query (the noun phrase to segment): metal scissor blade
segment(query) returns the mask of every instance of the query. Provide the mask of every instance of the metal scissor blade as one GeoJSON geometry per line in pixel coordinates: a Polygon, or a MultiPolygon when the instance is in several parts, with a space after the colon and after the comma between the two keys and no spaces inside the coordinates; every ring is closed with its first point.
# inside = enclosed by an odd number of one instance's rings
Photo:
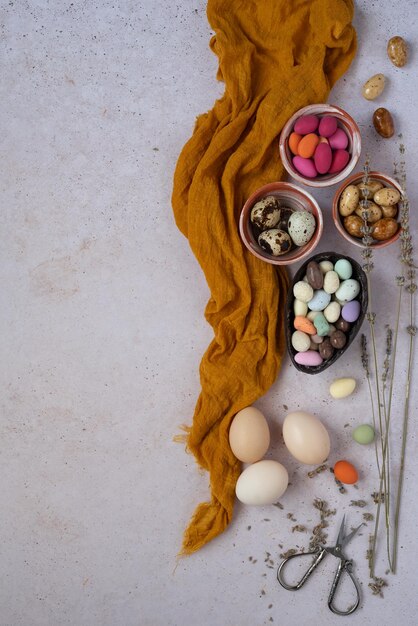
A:
{"type": "Polygon", "coordinates": [[[344,535],[345,513],[344,515],[339,529],[335,547],[338,548],[342,548],[345,542],[344,535]]]}
{"type": "Polygon", "coordinates": [[[341,548],[348,544],[349,542],[364,524],[365,523],[361,523],[358,527],[354,529],[351,533],[346,536],[342,538],[342,542],[343,543],[339,544],[341,548]]]}

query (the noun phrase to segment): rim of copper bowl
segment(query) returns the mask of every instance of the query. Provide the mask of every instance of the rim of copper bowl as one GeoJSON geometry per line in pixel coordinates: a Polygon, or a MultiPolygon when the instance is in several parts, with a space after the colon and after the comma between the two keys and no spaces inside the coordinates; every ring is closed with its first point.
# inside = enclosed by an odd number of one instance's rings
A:
{"type": "MultiPolygon", "coordinates": [[[[366,248],[365,244],[361,240],[351,236],[345,229],[342,224],[338,208],[339,200],[342,193],[346,187],[358,180],[360,182],[364,176],[364,173],[361,172],[350,175],[340,186],[333,197],[332,214],[334,224],[340,234],[349,242],[361,248],[366,248]]],[[[380,181],[384,181],[395,187],[402,195],[402,189],[399,183],[391,177],[378,171],[370,171],[368,175],[370,179],[376,179],[380,181]]],[[[393,243],[399,238],[401,230],[401,224],[396,232],[392,237],[384,241],[373,243],[369,247],[376,249],[385,247],[393,243]]]]}
{"type": "Polygon", "coordinates": [[[282,130],[279,140],[279,147],[280,157],[285,168],[288,173],[299,182],[308,186],[321,188],[331,186],[339,183],[349,175],[357,164],[361,153],[361,135],[359,127],[351,115],[343,109],[337,106],[324,103],[325,104],[314,104],[308,105],[297,111],[293,115],[286,123],[282,130]],[[318,114],[337,113],[347,120],[347,125],[352,127],[352,132],[353,138],[350,137],[352,145],[352,153],[349,161],[345,168],[328,179],[320,178],[310,179],[297,172],[288,157],[286,146],[290,130],[297,119],[308,112],[312,114],[318,114]],[[315,113],[315,108],[321,109],[315,113]],[[355,145],[356,141],[358,145],[355,145]]]}
{"type": "MultiPolygon", "coordinates": [[[[319,205],[313,196],[308,192],[302,189],[296,184],[285,181],[276,181],[278,182],[269,183],[259,188],[252,193],[246,201],[241,211],[239,222],[239,228],[241,239],[248,250],[255,256],[263,261],[273,265],[288,265],[299,262],[311,253],[318,244],[321,238],[323,230],[323,219],[322,212],[319,205]],[[251,245],[247,232],[251,229],[249,216],[251,208],[257,200],[273,192],[279,192],[282,190],[288,190],[298,194],[314,208],[315,208],[316,228],[311,240],[304,246],[300,246],[301,254],[294,258],[279,258],[268,257],[251,245]]],[[[259,245],[255,243],[254,246],[259,245]]]]}

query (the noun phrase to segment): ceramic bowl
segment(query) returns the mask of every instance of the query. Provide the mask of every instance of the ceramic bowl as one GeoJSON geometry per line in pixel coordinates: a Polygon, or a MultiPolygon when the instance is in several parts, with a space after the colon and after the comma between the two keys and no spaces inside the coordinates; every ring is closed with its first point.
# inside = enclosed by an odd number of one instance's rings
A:
{"type": "Polygon", "coordinates": [[[279,143],[280,156],[283,164],[287,172],[298,182],[313,187],[325,187],[340,183],[350,174],[356,165],[359,159],[361,151],[361,136],[358,126],[354,120],[347,112],[340,108],[332,105],[324,104],[313,104],[305,107],[297,111],[287,122],[283,128],[280,136],[279,143]],[[304,115],[333,116],[337,118],[338,127],[342,128],[347,134],[349,141],[347,149],[350,153],[351,157],[345,168],[341,171],[335,174],[331,174],[319,175],[315,178],[308,178],[304,176],[295,169],[292,162],[293,155],[290,150],[288,143],[288,139],[298,118],[304,115]]]}
{"type": "Polygon", "coordinates": [[[313,197],[306,191],[291,183],[283,182],[276,182],[265,185],[254,192],[247,200],[241,212],[239,223],[239,230],[243,242],[250,252],[260,259],[268,263],[275,265],[288,265],[300,261],[312,252],[318,243],[321,237],[323,229],[323,222],[321,209],[313,197]],[[274,256],[270,254],[258,245],[255,230],[250,220],[251,210],[254,204],[266,196],[274,196],[278,197],[283,205],[296,210],[304,210],[309,212],[315,217],[316,223],[316,229],[310,241],[304,246],[292,248],[289,252],[279,256],[274,256]]]}
{"type": "MultiPolygon", "coordinates": [[[[339,233],[349,242],[356,246],[364,248],[365,246],[361,239],[351,236],[344,227],[342,218],[339,212],[339,203],[341,195],[346,187],[349,185],[361,183],[364,175],[362,171],[351,175],[339,188],[335,194],[333,201],[332,214],[334,223],[339,233]]],[[[402,188],[396,180],[382,173],[375,171],[371,171],[369,175],[370,180],[380,182],[386,187],[392,187],[396,189],[402,194],[402,188]]],[[[390,238],[384,241],[375,241],[369,246],[375,249],[385,247],[393,243],[399,238],[401,230],[400,225],[398,231],[390,238]]],[[[399,220],[399,215],[397,219],[399,220]]]]}
{"type": "Polygon", "coordinates": [[[341,255],[334,252],[323,252],[313,256],[306,260],[296,273],[289,288],[286,303],[286,312],[285,329],[287,349],[292,362],[296,369],[304,373],[311,374],[321,373],[336,362],[347,350],[351,345],[359,330],[362,324],[367,311],[368,301],[367,278],[361,266],[353,259],[346,255],[341,255]],[[299,364],[295,361],[296,352],[292,345],[291,340],[292,335],[295,330],[294,325],[295,316],[293,306],[294,301],[293,288],[296,282],[303,280],[306,273],[307,266],[310,261],[315,261],[319,263],[322,261],[331,261],[334,265],[340,259],[346,259],[351,263],[353,270],[352,278],[359,281],[361,289],[358,299],[361,305],[361,312],[359,317],[356,322],[352,323],[350,330],[346,333],[347,339],[345,346],[341,349],[335,349],[333,356],[329,359],[323,361],[319,366],[307,366],[299,364]]]}

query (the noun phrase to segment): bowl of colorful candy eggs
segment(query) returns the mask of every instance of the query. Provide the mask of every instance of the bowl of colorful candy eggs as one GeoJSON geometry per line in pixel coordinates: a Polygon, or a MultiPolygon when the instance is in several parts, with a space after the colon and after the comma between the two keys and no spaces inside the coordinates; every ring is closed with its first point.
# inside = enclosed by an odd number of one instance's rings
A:
{"type": "Polygon", "coordinates": [[[310,374],[321,373],[342,356],[352,343],[360,328],[367,310],[368,302],[367,278],[360,265],[350,257],[331,252],[324,252],[310,257],[297,271],[290,286],[286,303],[286,339],[288,352],[293,364],[299,371],[310,374]]]}
{"type": "Polygon", "coordinates": [[[334,223],[340,234],[349,242],[359,247],[367,247],[380,248],[391,244],[399,238],[401,230],[399,215],[399,204],[402,199],[402,188],[396,180],[380,172],[372,171],[365,178],[364,172],[353,174],[344,181],[334,196],[332,212],[334,223]]]}
{"type": "Polygon", "coordinates": [[[320,240],[323,229],[323,221],[321,209],[313,196],[303,189],[291,183],[279,181],[264,186],[254,191],[245,203],[240,215],[239,228],[241,238],[245,246],[254,256],[268,263],[275,265],[288,265],[300,261],[312,252],[320,240]]]}
{"type": "Polygon", "coordinates": [[[357,163],[361,152],[361,137],[359,129],[353,118],[344,110],[336,106],[324,104],[314,104],[303,108],[298,111],[287,121],[281,133],[279,143],[280,157],[285,168],[292,177],[299,182],[312,187],[325,187],[342,182],[351,172],[357,163]]]}

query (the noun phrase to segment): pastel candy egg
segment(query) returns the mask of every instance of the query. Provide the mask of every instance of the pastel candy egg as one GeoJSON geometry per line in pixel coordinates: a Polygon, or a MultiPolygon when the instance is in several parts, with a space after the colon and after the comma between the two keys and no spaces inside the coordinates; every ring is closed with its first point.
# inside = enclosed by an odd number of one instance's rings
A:
{"type": "Polygon", "coordinates": [[[356,321],[360,314],[361,308],[359,300],[352,300],[343,306],[341,313],[341,317],[347,322],[351,323],[356,321]]]}
{"type": "Polygon", "coordinates": [[[310,335],[312,335],[316,334],[316,329],[313,323],[305,317],[303,316],[296,316],[294,320],[294,325],[295,329],[301,331],[310,335]]]}
{"type": "Polygon", "coordinates": [[[318,366],[324,361],[318,352],[311,350],[304,352],[298,352],[294,358],[295,362],[301,365],[310,366],[318,366]]]}
{"type": "Polygon", "coordinates": [[[307,319],[308,319],[313,322],[318,314],[319,314],[319,311],[309,311],[307,315],[307,319]]]}
{"type": "Polygon", "coordinates": [[[326,293],[331,294],[335,293],[338,289],[340,285],[340,280],[338,275],[336,271],[332,270],[326,273],[324,277],[324,283],[323,288],[326,293]]]}
{"type": "Polygon", "coordinates": [[[337,173],[341,171],[345,168],[349,161],[350,157],[349,153],[343,149],[338,149],[333,152],[332,162],[328,173],[337,173]]]}
{"type": "MultiPolygon", "coordinates": [[[[343,281],[340,285],[339,289],[335,293],[335,297],[340,301],[345,303],[350,301],[354,299],[359,294],[360,290],[360,285],[358,281],[354,279],[348,279],[343,281]]],[[[309,308],[309,302],[308,305],[309,308]]]]}
{"type": "Polygon", "coordinates": [[[306,316],[308,311],[308,307],[306,302],[303,302],[297,299],[294,300],[293,308],[295,317],[298,316],[306,316]]]}
{"type": "Polygon", "coordinates": [[[351,263],[346,259],[339,259],[336,263],[334,267],[335,272],[337,273],[340,279],[345,280],[351,278],[353,269],[351,263]]]}
{"type": "Polygon", "coordinates": [[[358,443],[362,445],[367,445],[373,442],[375,437],[375,432],[372,426],[368,424],[364,424],[359,426],[354,429],[352,435],[354,440],[358,443]]]}
{"type": "Polygon", "coordinates": [[[330,116],[325,116],[321,118],[318,129],[318,133],[323,137],[328,138],[334,135],[337,129],[337,118],[330,116]]]}
{"type": "Polygon", "coordinates": [[[292,335],[291,340],[292,345],[295,350],[299,352],[304,352],[309,350],[310,344],[310,340],[309,335],[297,329],[292,335]]]}
{"type": "Polygon", "coordinates": [[[300,117],[296,122],[294,126],[294,132],[299,134],[304,135],[315,132],[317,130],[319,123],[319,118],[315,115],[306,115],[300,117]]]}
{"type": "Polygon", "coordinates": [[[316,329],[317,333],[318,336],[322,337],[327,336],[327,335],[329,331],[329,325],[324,315],[320,312],[316,317],[313,323],[316,329]]]}
{"type": "Polygon", "coordinates": [[[331,295],[327,293],[322,289],[315,291],[312,299],[308,303],[308,308],[312,311],[323,311],[329,304],[331,299],[331,295]]]}
{"type": "Polygon", "coordinates": [[[335,150],[343,149],[343,150],[347,148],[348,144],[348,138],[344,130],[338,128],[334,134],[328,139],[330,147],[335,150]]]}
{"type": "Polygon", "coordinates": [[[317,171],[313,161],[310,159],[306,159],[299,156],[295,156],[292,161],[295,168],[299,173],[308,178],[315,178],[317,175],[317,171]]]}
{"type": "Polygon", "coordinates": [[[309,158],[313,156],[319,141],[319,137],[315,133],[311,133],[304,136],[299,143],[298,148],[298,155],[304,158],[309,158]]]}
{"type": "Polygon", "coordinates": [[[324,338],[316,334],[311,337],[311,341],[318,345],[322,343],[324,339],[324,338]]]}
{"type": "Polygon", "coordinates": [[[290,217],[288,223],[288,233],[296,246],[302,246],[308,243],[314,234],[316,226],[315,217],[307,211],[294,211],[290,217]]]}
{"type": "Polygon", "coordinates": [[[311,286],[307,282],[299,281],[294,284],[293,290],[293,294],[296,299],[306,303],[312,299],[314,292],[311,286]]]}
{"type": "Polygon", "coordinates": [[[329,170],[331,165],[332,159],[332,151],[330,147],[327,143],[321,143],[315,148],[314,159],[314,163],[317,170],[319,174],[326,174],[329,170]]]}
{"type": "Polygon", "coordinates": [[[340,378],[334,380],[329,387],[329,391],[331,396],[336,399],[340,399],[345,398],[352,394],[355,389],[356,385],[355,379],[351,378],[340,378]]]}
{"type": "Polygon", "coordinates": [[[289,148],[294,155],[298,155],[298,146],[303,136],[295,132],[294,132],[290,134],[288,142],[289,144],[289,148]]]}
{"type": "Polygon", "coordinates": [[[325,274],[329,271],[332,271],[334,268],[333,263],[330,261],[326,260],[319,262],[319,266],[323,274],[325,274]]]}
{"type": "Polygon", "coordinates": [[[329,323],[333,323],[337,321],[340,317],[341,307],[339,303],[334,301],[335,302],[330,302],[330,304],[325,308],[323,312],[326,319],[329,323]]]}

